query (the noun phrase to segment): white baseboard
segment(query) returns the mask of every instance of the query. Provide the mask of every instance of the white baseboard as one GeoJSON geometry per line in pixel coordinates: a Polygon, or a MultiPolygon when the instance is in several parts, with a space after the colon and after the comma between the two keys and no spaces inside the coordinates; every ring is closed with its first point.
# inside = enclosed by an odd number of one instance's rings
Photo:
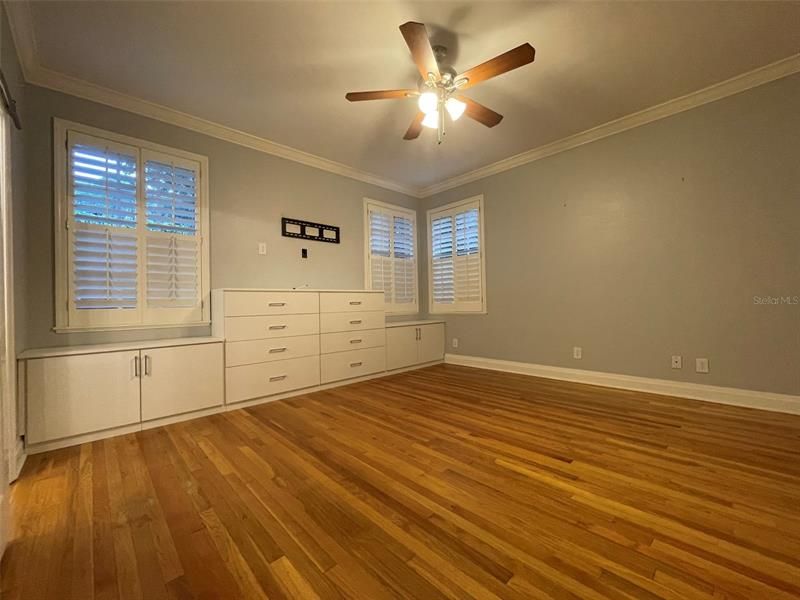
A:
{"type": "Polygon", "coordinates": [[[674,381],[595,371],[575,369],[462,355],[446,354],[444,363],[507,372],[546,378],[678,397],[800,415],[800,396],[674,381]]]}

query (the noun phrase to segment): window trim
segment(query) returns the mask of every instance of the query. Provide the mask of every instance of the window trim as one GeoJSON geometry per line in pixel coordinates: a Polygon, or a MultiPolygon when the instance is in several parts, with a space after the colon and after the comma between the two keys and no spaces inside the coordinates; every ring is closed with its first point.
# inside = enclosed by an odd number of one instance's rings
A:
{"type": "Polygon", "coordinates": [[[368,290],[372,289],[370,257],[370,228],[369,211],[371,206],[389,212],[409,217],[413,223],[414,271],[416,285],[413,306],[409,308],[395,310],[391,308],[394,304],[385,303],[387,316],[402,315],[415,315],[419,313],[419,270],[418,223],[417,212],[412,209],[364,197],[363,201],[364,247],[364,287],[368,290]]]}
{"type": "Polygon", "coordinates": [[[484,197],[482,193],[465,199],[438,206],[427,211],[427,265],[428,313],[440,315],[447,314],[487,314],[486,273],[486,260],[484,214],[484,197]],[[442,305],[436,305],[433,300],[433,290],[432,223],[433,219],[445,213],[457,211],[457,209],[477,204],[479,215],[479,247],[481,270],[481,307],[477,310],[460,310],[442,307],[442,305]]]}
{"type": "MultiPolygon", "coordinates": [[[[158,329],[208,326],[210,322],[210,255],[208,238],[209,232],[209,210],[208,157],[129,136],[58,118],[53,118],[53,166],[54,170],[53,189],[54,215],[54,249],[55,267],[54,271],[55,323],[53,329],[56,333],[158,329]],[[68,222],[70,213],[68,187],[68,131],[100,138],[116,143],[134,146],[138,149],[160,153],[192,161],[199,164],[198,200],[200,249],[200,280],[201,316],[200,321],[182,322],[140,322],[132,324],[69,325],[69,279],[70,275],[68,222]]],[[[147,312],[143,304],[136,309],[143,315],[147,312]]],[[[139,302],[145,302],[146,298],[141,298],[139,302]]],[[[143,269],[140,276],[146,275],[143,269]]],[[[141,196],[141,189],[136,196],[141,196]]]]}

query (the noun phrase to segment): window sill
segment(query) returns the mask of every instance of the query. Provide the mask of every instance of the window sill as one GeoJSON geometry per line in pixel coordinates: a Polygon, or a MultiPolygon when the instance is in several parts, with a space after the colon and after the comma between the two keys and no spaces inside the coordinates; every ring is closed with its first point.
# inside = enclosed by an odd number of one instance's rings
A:
{"type": "Polygon", "coordinates": [[[418,306],[413,309],[398,311],[393,311],[385,310],[386,317],[416,315],[420,312],[418,306]]]}
{"type": "Polygon", "coordinates": [[[167,324],[151,324],[153,325],[142,324],[115,326],[87,327],[61,327],[57,326],[52,328],[52,331],[58,334],[75,333],[104,332],[124,331],[145,330],[171,329],[184,328],[207,327],[211,325],[211,321],[204,321],[200,322],[183,323],[167,324]]]}

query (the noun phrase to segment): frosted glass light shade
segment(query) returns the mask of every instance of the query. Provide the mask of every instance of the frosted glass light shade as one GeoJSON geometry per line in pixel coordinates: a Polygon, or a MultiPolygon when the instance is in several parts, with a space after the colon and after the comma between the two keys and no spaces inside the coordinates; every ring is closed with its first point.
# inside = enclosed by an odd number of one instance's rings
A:
{"type": "Polygon", "coordinates": [[[465,111],[466,107],[465,103],[452,97],[447,99],[445,106],[450,116],[454,121],[459,119],[465,111]]]}
{"type": "Polygon", "coordinates": [[[419,96],[418,103],[419,108],[423,113],[428,114],[437,110],[438,101],[438,97],[436,93],[432,91],[426,91],[419,96]]]}
{"type": "Polygon", "coordinates": [[[426,114],[426,115],[422,122],[423,126],[434,129],[438,128],[439,115],[438,111],[434,111],[426,114]]]}

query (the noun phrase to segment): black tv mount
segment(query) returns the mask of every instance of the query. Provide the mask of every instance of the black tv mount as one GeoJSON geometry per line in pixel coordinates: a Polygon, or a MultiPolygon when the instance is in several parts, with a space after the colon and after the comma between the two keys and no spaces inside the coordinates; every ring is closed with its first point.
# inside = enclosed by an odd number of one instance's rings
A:
{"type": "Polygon", "coordinates": [[[340,243],[340,228],[336,226],[328,225],[295,219],[282,217],[281,230],[282,236],[331,243],[340,243]]]}

